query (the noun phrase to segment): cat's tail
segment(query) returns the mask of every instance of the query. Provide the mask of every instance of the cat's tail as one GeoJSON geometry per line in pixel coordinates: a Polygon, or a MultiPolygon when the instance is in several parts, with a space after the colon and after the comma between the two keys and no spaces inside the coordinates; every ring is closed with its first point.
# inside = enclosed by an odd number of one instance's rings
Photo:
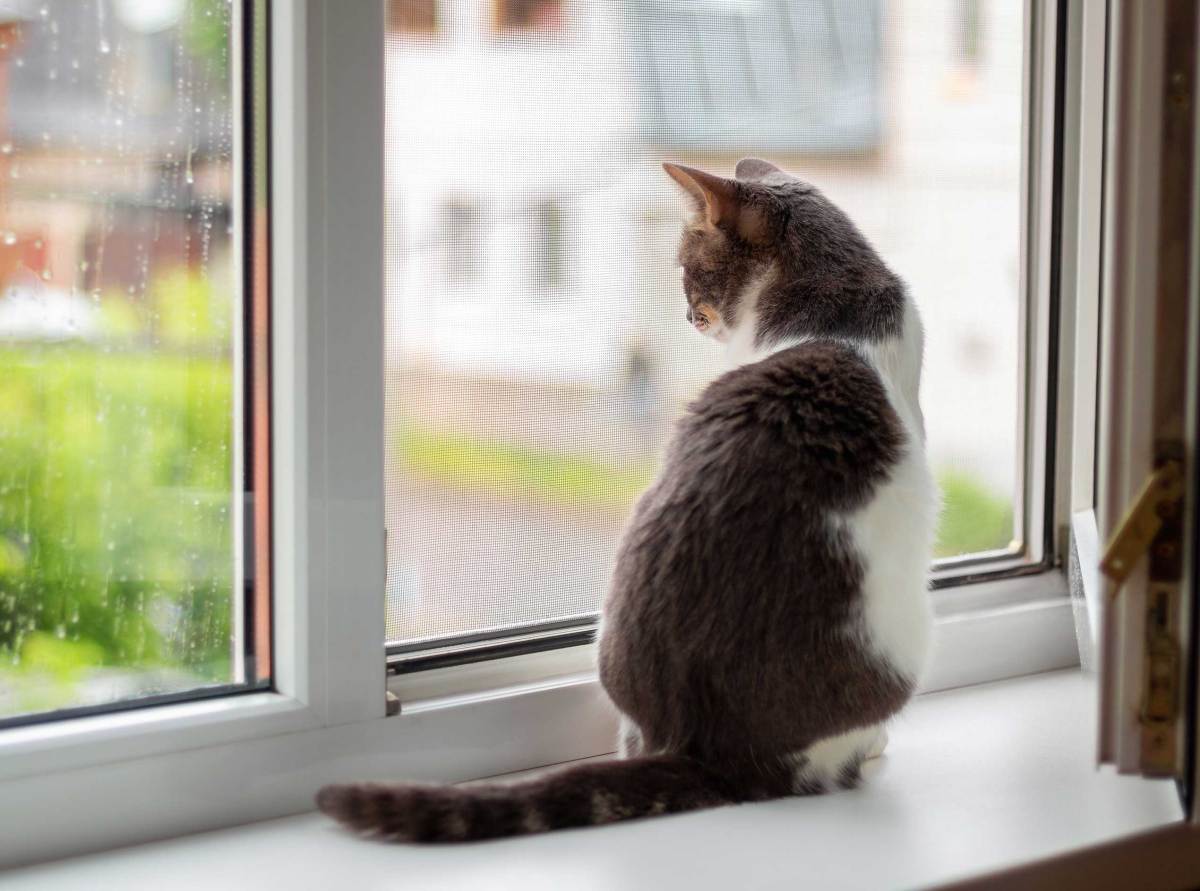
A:
{"type": "Polygon", "coordinates": [[[390,785],[366,784],[326,786],[316,796],[319,809],[355,830],[400,842],[459,842],[529,834],[558,829],[599,825],[636,818],[710,808],[745,801],[781,797],[791,793],[792,774],[783,767],[767,776],[756,769],[754,778],[719,773],[695,760],[685,757],[663,755],[581,764],[521,782],[463,787],[408,784],[390,785]]]}

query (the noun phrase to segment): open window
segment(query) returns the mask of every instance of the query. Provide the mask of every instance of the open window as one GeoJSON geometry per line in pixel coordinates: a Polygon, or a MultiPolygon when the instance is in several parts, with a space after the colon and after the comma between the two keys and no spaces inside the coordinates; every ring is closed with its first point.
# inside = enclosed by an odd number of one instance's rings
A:
{"type": "MultiPolygon", "coordinates": [[[[1095,460],[1096,433],[1114,429],[1096,347],[1133,303],[1106,304],[1118,201],[1104,147],[1114,18],[1103,4],[1068,2],[906,4],[637,0],[621,3],[196,0],[160,5],[60,0],[0,26],[0,62],[7,76],[0,164],[0,380],[0,799],[26,816],[56,808],[53,836],[34,819],[6,828],[0,862],[25,861],[305,810],[324,781],[386,775],[460,781],[612,751],[613,720],[592,671],[590,642],[614,542],[633,498],[649,481],[671,420],[722,361],[686,327],[672,258],[682,208],[657,165],[665,156],[727,172],[741,155],[764,155],[810,179],[848,210],[912,287],[929,331],[923,400],[945,507],[933,575],[937,651],[926,691],[1077,665],[1079,654],[1062,564],[1073,545],[1080,575],[1096,576],[1100,536],[1116,513],[1104,462],[1095,460]],[[105,676],[145,672],[157,633],[157,679],[82,714],[78,695],[13,709],[35,662],[55,689],[74,690],[89,621],[111,631],[116,620],[139,648],[105,676]],[[83,111],[66,121],[31,86],[79,89],[83,111]],[[52,529],[54,493],[75,503],[70,528],[52,529]],[[53,545],[64,555],[55,572],[40,573],[53,545]],[[570,15],[571,40],[547,40],[570,15]]],[[[1131,729],[1132,693],[1118,709],[1124,733],[1131,729]]],[[[1147,389],[1122,405],[1149,406],[1147,389]]]]}
{"type": "MultiPolygon", "coordinates": [[[[948,3],[918,13],[877,2],[743,4],[638,0],[608,12],[579,7],[582,38],[564,47],[516,37],[505,45],[450,43],[431,54],[392,39],[385,45],[387,154],[386,422],[388,497],[387,641],[391,670],[406,676],[429,668],[578,644],[592,633],[616,539],[634,498],[651,480],[672,420],[722,365],[718,350],[687,327],[673,258],[682,208],[656,162],[668,157],[726,172],[740,156],[764,156],[811,180],[848,211],[908,283],[923,314],[927,347],[922,393],[929,447],[944,499],[934,572],[940,609],[1060,595],[1051,575],[1031,589],[1030,574],[1055,565],[1052,464],[1050,326],[1057,310],[1050,276],[1055,153],[1056,13],[1051,4],[948,3]],[[489,246],[485,284],[430,275],[439,257],[471,258],[478,243],[489,246]],[[450,207],[489,208],[460,226],[427,227],[450,207]],[[1017,577],[1013,588],[962,585],[1017,577]]],[[[534,20],[532,4],[496,3],[496,16],[516,28],[534,20]]],[[[1069,616],[1061,609],[1050,625],[1069,632],[1069,616]]]]}

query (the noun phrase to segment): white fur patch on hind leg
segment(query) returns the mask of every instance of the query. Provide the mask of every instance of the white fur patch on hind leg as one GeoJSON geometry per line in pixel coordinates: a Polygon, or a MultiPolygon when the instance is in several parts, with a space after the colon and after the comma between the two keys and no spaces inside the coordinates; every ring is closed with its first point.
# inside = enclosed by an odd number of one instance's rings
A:
{"type": "Polygon", "coordinates": [[[876,736],[874,741],[868,749],[865,755],[866,759],[874,759],[882,756],[886,748],[889,739],[887,731],[885,727],[881,725],[876,728],[876,736]]]}
{"type": "Polygon", "coordinates": [[[621,715],[619,724],[617,746],[618,758],[627,759],[644,753],[644,743],[640,729],[637,724],[625,715],[621,715]]]}
{"type": "Polygon", "coordinates": [[[804,751],[793,756],[794,771],[793,790],[800,794],[854,787],[859,779],[859,771],[864,760],[881,754],[886,741],[886,733],[882,726],[874,725],[819,741],[804,751]]]}

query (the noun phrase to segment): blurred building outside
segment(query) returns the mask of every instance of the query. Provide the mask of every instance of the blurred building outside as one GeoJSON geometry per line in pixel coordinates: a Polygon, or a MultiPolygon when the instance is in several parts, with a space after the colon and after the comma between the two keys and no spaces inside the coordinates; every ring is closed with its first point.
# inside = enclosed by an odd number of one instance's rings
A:
{"type": "MultiPolygon", "coordinates": [[[[224,284],[220,269],[228,268],[232,173],[229,161],[230,103],[221,89],[205,89],[204,62],[180,52],[179,27],[185,16],[185,2],[157,0],[149,3],[64,0],[33,2],[8,1],[14,22],[0,31],[0,182],[4,182],[0,226],[0,336],[18,337],[21,330],[4,328],[4,298],[44,301],[48,309],[75,306],[75,313],[57,312],[72,319],[60,336],[97,334],[97,323],[83,309],[81,297],[98,310],[103,295],[119,295],[137,304],[148,296],[153,275],[180,269],[205,270],[210,279],[224,284]]],[[[222,298],[228,308],[233,294],[227,284],[222,298]]]]}
{"type": "Polygon", "coordinates": [[[698,337],[685,322],[674,254],[685,204],[659,166],[667,158],[729,175],[740,156],[760,155],[811,181],[847,211],[909,285],[924,316],[927,338],[923,400],[932,459],[940,471],[963,474],[1003,503],[1011,503],[1018,450],[1019,197],[1024,23],[1021,4],[975,0],[619,0],[389,0],[387,55],[387,257],[390,474],[389,638],[419,637],[591,611],[596,603],[623,513],[531,503],[532,486],[497,486],[495,497],[431,487],[402,430],[431,430],[478,443],[514,444],[532,455],[584,455],[614,467],[652,462],[680,406],[725,367],[720,347],[698,337]]]}
{"type": "Polygon", "coordinates": [[[624,455],[645,445],[626,428],[645,414],[670,413],[723,367],[719,347],[700,341],[684,321],[674,251],[685,206],[658,164],[671,158],[727,174],[741,155],[759,153],[815,183],[847,210],[912,289],[929,330],[924,403],[935,462],[966,465],[1000,494],[1012,491],[1016,415],[1020,73],[1022,22],[1020,4],[940,0],[874,0],[847,4],[718,0],[538,3],[550,25],[496,31],[494,4],[472,0],[441,0],[435,19],[410,12],[435,5],[392,0],[395,39],[388,41],[389,139],[386,159],[391,219],[388,274],[390,367],[406,380],[406,409],[439,425],[473,425],[490,436],[509,419],[508,437],[569,446],[574,439],[624,455]],[[803,96],[783,102],[744,83],[752,76],[803,96]],[[556,423],[532,424],[519,406],[547,401],[556,423]],[[605,431],[596,428],[590,394],[608,403],[616,422],[605,431]],[[849,87],[825,90],[841,67],[850,66],[849,87]],[[788,56],[807,59],[806,81],[796,81],[788,56]],[[572,431],[572,403],[581,400],[583,432],[572,431]],[[707,60],[726,55],[724,67],[708,71],[696,60],[707,60]],[[796,23],[803,13],[820,14],[812,29],[796,23]],[[675,42],[655,41],[672,24],[675,42]],[[963,19],[982,14],[975,34],[963,19]]]}

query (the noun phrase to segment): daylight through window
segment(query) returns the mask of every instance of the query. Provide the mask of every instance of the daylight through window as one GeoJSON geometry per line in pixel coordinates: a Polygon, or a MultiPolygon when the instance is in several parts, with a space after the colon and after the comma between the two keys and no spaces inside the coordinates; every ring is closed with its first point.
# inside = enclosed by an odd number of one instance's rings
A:
{"type": "Polygon", "coordinates": [[[930,449],[945,500],[936,552],[944,558],[1015,549],[1023,533],[1013,514],[1021,486],[1021,187],[1025,23],[1021,4],[994,0],[855,0],[851,2],[688,0],[558,3],[440,0],[438,15],[461,26],[437,44],[408,41],[391,28],[386,51],[388,561],[388,640],[399,646],[565,621],[597,610],[617,535],[634,499],[651,478],[671,421],[722,365],[720,348],[691,331],[674,259],[683,205],[659,161],[670,159],[728,174],[741,156],[763,156],[816,184],[849,213],[911,289],[927,326],[923,400],[930,449]],[[488,27],[503,27],[508,40],[484,40],[488,27]],[[561,33],[554,42],[538,35],[550,24],[561,33]]]}

